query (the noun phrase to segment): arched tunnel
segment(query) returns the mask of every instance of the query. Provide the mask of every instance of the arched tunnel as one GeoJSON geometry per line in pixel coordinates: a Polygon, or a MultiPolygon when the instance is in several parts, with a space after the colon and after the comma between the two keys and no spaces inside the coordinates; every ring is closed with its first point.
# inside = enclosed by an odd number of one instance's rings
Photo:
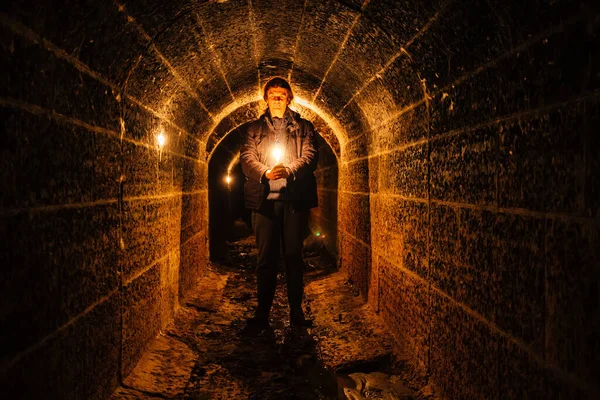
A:
{"type": "Polygon", "coordinates": [[[311,231],[324,233],[323,246],[335,257],[338,269],[387,328],[410,362],[423,371],[442,399],[596,399],[600,390],[600,67],[599,12],[595,1],[539,0],[265,0],[81,1],[73,2],[14,0],[2,5],[2,155],[1,382],[8,399],[106,399],[130,374],[150,344],[179,313],[182,301],[208,271],[210,260],[225,257],[234,219],[244,217],[240,201],[238,154],[245,126],[265,110],[261,89],[273,75],[288,78],[296,95],[292,106],[314,125],[319,135],[318,207],[311,212],[311,231]]]}

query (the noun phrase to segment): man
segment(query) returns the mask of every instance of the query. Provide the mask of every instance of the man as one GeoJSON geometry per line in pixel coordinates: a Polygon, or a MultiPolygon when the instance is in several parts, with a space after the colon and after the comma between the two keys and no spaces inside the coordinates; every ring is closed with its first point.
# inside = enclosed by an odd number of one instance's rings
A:
{"type": "Polygon", "coordinates": [[[313,172],[316,167],[318,155],[315,132],[312,123],[302,118],[288,107],[293,98],[291,87],[285,79],[276,76],[265,85],[263,95],[268,107],[263,116],[249,124],[240,156],[242,169],[246,177],[244,189],[246,207],[252,210],[252,222],[258,249],[257,282],[258,305],[253,318],[248,321],[249,325],[267,327],[271,308],[276,288],[279,259],[281,246],[284,256],[287,281],[288,301],[290,309],[290,324],[296,326],[311,326],[312,322],[306,319],[301,306],[304,288],[303,281],[304,261],[302,257],[303,242],[308,230],[309,209],[317,206],[316,180],[313,172]]]}

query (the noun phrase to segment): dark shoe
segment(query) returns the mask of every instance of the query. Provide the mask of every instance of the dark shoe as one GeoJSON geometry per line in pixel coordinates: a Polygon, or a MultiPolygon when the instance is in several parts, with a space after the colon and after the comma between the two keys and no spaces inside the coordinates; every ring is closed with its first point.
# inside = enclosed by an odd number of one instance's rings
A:
{"type": "Polygon", "coordinates": [[[292,315],[290,318],[290,324],[291,326],[302,327],[313,327],[313,321],[309,319],[306,319],[303,314],[299,315],[292,315]]]}

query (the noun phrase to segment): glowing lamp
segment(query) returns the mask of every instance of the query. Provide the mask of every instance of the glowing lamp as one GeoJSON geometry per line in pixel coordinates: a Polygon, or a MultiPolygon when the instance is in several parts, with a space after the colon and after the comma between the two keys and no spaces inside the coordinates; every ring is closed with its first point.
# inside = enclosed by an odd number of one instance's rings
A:
{"type": "Polygon", "coordinates": [[[166,138],[163,132],[161,131],[157,136],[156,138],[157,144],[159,147],[163,147],[164,146],[166,142],[166,138]]]}
{"type": "Polygon", "coordinates": [[[230,175],[227,175],[225,179],[226,183],[229,185],[231,183],[232,179],[230,175]]]}

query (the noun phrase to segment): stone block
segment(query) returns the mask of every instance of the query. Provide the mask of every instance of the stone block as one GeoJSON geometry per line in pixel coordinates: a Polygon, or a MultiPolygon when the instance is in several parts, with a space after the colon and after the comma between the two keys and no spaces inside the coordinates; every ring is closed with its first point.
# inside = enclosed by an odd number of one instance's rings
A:
{"type": "Polygon", "coordinates": [[[419,35],[432,17],[439,11],[443,18],[443,12],[440,11],[444,1],[436,0],[429,0],[424,2],[419,0],[405,0],[401,2],[385,1],[369,2],[363,13],[365,18],[376,23],[393,41],[397,47],[404,46],[410,51],[409,43],[413,37],[419,35]]]}
{"type": "MultiPolygon", "coordinates": [[[[176,124],[186,132],[186,135],[199,140],[204,133],[213,122],[204,109],[198,104],[197,93],[192,93],[185,91],[181,91],[171,98],[165,105],[159,106],[155,106],[155,110],[160,113],[161,117],[176,124]]],[[[230,99],[226,95],[228,92],[226,87],[224,92],[220,94],[219,98],[230,99]]]]}
{"type": "MultiPolygon", "coordinates": [[[[441,133],[487,122],[501,116],[509,116],[527,109],[533,109],[562,102],[566,99],[578,97],[586,85],[586,73],[580,71],[597,50],[589,46],[588,34],[579,24],[567,25],[564,30],[549,32],[547,36],[532,43],[516,53],[504,54],[488,66],[473,73],[434,96],[432,103],[432,127],[437,133],[441,133]]],[[[518,11],[510,10],[515,20],[521,19],[525,11],[520,7],[518,11]]],[[[526,26],[533,21],[542,22],[538,14],[547,10],[535,10],[536,18],[524,22],[526,26]]],[[[499,6],[513,9],[514,5],[507,3],[499,6]]],[[[531,36],[524,35],[523,40],[531,40],[531,36]]],[[[556,14],[553,19],[561,18],[556,14]]],[[[560,6],[554,3],[551,7],[560,6]]]]}
{"type": "Polygon", "coordinates": [[[179,307],[179,279],[180,257],[179,249],[176,250],[168,254],[167,259],[163,262],[160,263],[160,297],[162,302],[161,307],[161,329],[164,329],[171,321],[172,323],[176,311],[179,307]]]}
{"type": "Polygon", "coordinates": [[[122,147],[123,167],[123,171],[125,178],[123,185],[123,194],[124,198],[164,194],[169,193],[173,191],[173,172],[174,156],[164,152],[160,153],[157,149],[141,146],[128,142],[124,142],[122,147]]]}
{"type": "Polygon", "coordinates": [[[240,89],[251,87],[254,94],[256,93],[257,77],[256,68],[259,60],[262,55],[255,46],[258,41],[257,35],[260,33],[255,29],[256,13],[249,14],[249,8],[247,4],[241,5],[237,2],[224,2],[222,3],[209,3],[197,8],[197,13],[205,33],[210,36],[209,40],[216,50],[220,60],[220,64],[224,71],[232,92],[239,98],[240,89]]]}
{"type": "Polygon", "coordinates": [[[504,337],[499,337],[499,360],[498,366],[499,372],[499,399],[535,399],[548,398],[546,391],[545,372],[543,366],[529,354],[512,341],[504,337]]]}
{"type": "MultiPolygon", "coordinates": [[[[454,207],[436,203],[432,203],[430,211],[430,249],[431,259],[449,264],[453,267],[460,262],[459,251],[461,242],[460,239],[459,215],[460,211],[454,207]]],[[[436,273],[442,271],[436,271],[434,280],[440,282],[440,288],[446,287],[442,282],[446,280],[438,278],[436,273]]],[[[446,293],[451,294],[453,291],[446,293]]]]}
{"type": "MultiPolygon", "coordinates": [[[[409,55],[399,50],[394,56],[395,58],[383,72],[378,79],[385,90],[389,92],[398,110],[400,110],[421,101],[425,98],[424,86],[419,77],[418,72],[414,70],[413,62],[409,55]]],[[[425,102],[416,108],[427,108],[425,102]]]]}
{"type": "Polygon", "coordinates": [[[391,119],[383,125],[376,128],[375,139],[378,152],[384,152],[394,150],[411,143],[426,139],[428,135],[429,123],[428,113],[426,103],[406,112],[398,116],[391,119]]]}
{"type": "Polygon", "coordinates": [[[430,249],[430,274],[432,284],[452,298],[457,298],[458,301],[464,301],[466,296],[464,292],[464,288],[459,287],[463,277],[460,269],[459,254],[460,244],[459,229],[459,212],[452,207],[434,204],[432,204],[431,212],[430,249]]]}
{"type": "Polygon", "coordinates": [[[365,243],[370,243],[370,233],[371,227],[369,218],[365,211],[370,209],[369,202],[369,196],[341,192],[339,195],[339,204],[338,225],[340,229],[360,240],[365,243]]]}
{"type": "MultiPolygon", "coordinates": [[[[188,150],[186,147],[189,137],[189,132],[185,132],[173,125],[173,122],[168,120],[166,115],[167,111],[163,110],[158,111],[148,104],[143,103],[139,104],[130,98],[125,98],[123,107],[124,137],[133,140],[153,149],[158,150],[157,145],[157,136],[162,132],[166,140],[162,153],[168,152],[176,154],[185,155],[188,150]]],[[[195,148],[190,151],[196,151],[195,148]]]]}
{"type": "Polygon", "coordinates": [[[545,269],[544,251],[545,231],[545,220],[533,217],[505,214],[500,214],[496,222],[495,232],[497,233],[497,280],[495,287],[499,295],[496,311],[496,325],[502,330],[512,335],[525,343],[531,350],[539,355],[543,354],[545,269]]]}
{"type": "Polygon", "coordinates": [[[430,230],[429,215],[429,208],[427,204],[420,202],[413,202],[408,200],[403,202],[402,212],[404,213],[405,219],[403,228],[404,244],[404,253],[402,259],[402,266],[423,278],[428,279],[429,275],[428,238],[428,231],[430,230]]]}
{"type": "Polygon", "coordinates": [[[161,34],[154,38],[153,42],[161,57],[165,58],[178,76],[179,85],[188,88],[194,99],[202,104],[212,114],[218,114],[232,99],[228,86],[221,72],[222,68],[220,59],[222,55],[213,49],[208,49],[211,45],[212,35],[202,30],[199,25],[196,13],[182,14],[164,29],[161,34]],[[222,95],[215,96],[214,92],[222,95]]]}
{"type": "Polygon", "coordinates": [[[397,150],[381,156],[379,170],[380,177],[379,184],[379,190],[383,193],[390,193],[412,198],[426,199],[428,195],[428,183],[429,175],[428,171],[427,144],[409,146],[401,150],[397,150]]]}
{"type": "Polygon", "coordinates": [[[428,271],[429,267],[427,249],[427,237],[429,229],[428,204],[402,200],[391,196],[379,195],[373,200],[372,213],[375,217],[372,222],[372,245],[374,250],[390,261],[416,274],[425,279],[429,276],[428,271]]]}
{"type": "Polygon", "coordinates": [[[97,134],[70,124],[60,123],[46,117],[32,114],[22,111],[3,109],[5,134],[3,142],[2,195],[2,207],[19,208],[95,201],[96,197],[94,184],[96,159],[95,138],[97,134]]]}
{"type": "Polygon", "coordinates": [[[240,130],[240,137],[243,130],[243,125],[258,118],[262,114],[261,110],[258,106],[257,102],[250,102],[246,104],[241,105],[230,113],[228,117],[233,120],[240,130]]]}
{"type": "Polygon", "coordinates": [[[105,199],[118,199],[120,190],[120,178],[122,174],[122,166],[121,143],[117,137],[101,134],[95,134],[93,139],[94,141],[94,152],[95,158],[93,162],[94,174],[93,185],[94,183],[94,196],[96,200],[105,199]]]}
{"type": "Polygon", "coordinates": [[[189,290],[195,286],[197,279],[203,275],[207,264],[207,244],[206,231],[201,231],[187,240],[186,242],[181,244],[180,251],[179,287],[179,298],[182,299],[189,290]]]}
{"type": "MultiPolygon", "coordinates": [[[[350,144],[349,141],[363,136],[367,139],[363,143],[370,143],[371,129],[366,118],[366,117],[354,99],[341,110],[336,113],[336,117],[343,128],[341,135],[346,135],[340,141],[342,145],[342,152],[345,160],[351,160],[353,157],[348,152],[344,152],[344,147],[350,144]]],[[[356,153],[360,154],[357,156],[363,156],[367,154],[365,145],[362,149],[356,148],[355,154],[356,153]]]]}
{"type": "Polygon", "coordinates": [[[339,247],[340,251],[341,265],[341,269],[352,282],[364,297],[368,297],[369,284],[371,264],[371,248],[366,246],[347,233],[343,232],[339,232],[340,243],[339,247]]]}
{"type": "MultiPolygon", "coordinates": [[[[175,97],[184,92],[190,94],[189,89],[185,87],[184,83],[173,74],[171,69],[170,69],[154,48],[150,47],[147,52],[143,54],[130,73],[125,89],[126,93],[134,97],[143,104],[152,109],[157,111],[161,108],[160,99],[165,98],[175,97]]],[[[200,104],[197,104],[197,108],[195,111],[202,112],[200,104]]]]}
{"type": "Polygon", "coordinates": [[[320,78],[324,77],[331,64],[333,55],[337,53],[342,42],[357,15],[356,11],[341,3],[307,3],[304,13],[304,22],[295,58],[295,69],[300,69],[320,78]],[[330,18],[333,13],[336,18],[330,18]]]}
{"type": "Polygon", "coordinates": [[[411,274],[393,262],[386,259],[385,254],[377,256],[378,265],[374,268],[379,270],[379,300],[380,314],[390,327],[399,345],[410,353],[425,370],[429,367],[430,327],[431,318],[430,309],[430,295],[427,283],[411,274]]]}
{"type": "Polygon", "coordinates": [[[206,164],[202,162],[186,159],[181,161],[181,168],[179,172],[182,176],[181,190],[185,193],[193,193],[207,189],[208,183],[207,168],[206,164]]]}
{"type": "Polygon", "coordinates": [[[500,126],[499,181],[499,207],[521,208],[546,212],[581,213],[583,209],[583,190],[585,175],[583,140],[583,122],[584,116],[582,103],[563,107],[538,117],[523,118],[519,121],[505,123],[500,126]]]}
{"type": "Polygon", "coordinates": [[[431,198],[440,200],[472,204],[495,205],[497,200],[497,166],[496,162],[497,156],[497,138],[495,129],[483,129],[439,137],[432,140],[430,157],[431,167],[431,198]]]}
{"type": "Polygon", "coordinates": [[[33,345],[82,312],[88,307],[117,288],[118,282],[117,260],[118,256],[118,206],[110,205],[81,208],[67,208],[55,211],[16,215],[4,218],[2,231],[3,259],[7,266],[0,274],[1,289],[5,296],[1,317],[7,327],[0,336],[0,346],[5,349],[2,356],[4,362],[33,345]]]}
{"type": "Polygon", "coordinates": [[[398,104],[394,103],[393,89],[386,85],[385,81],[381,79],[375,79],[367,86],[361,90],[353,100],[364,114],[366,119],[371,127],[377,132],[382,124],[385,124],[397,116],[401,109],[398,104]]]}
{"type": "MultiPolygon", "coordinates": [[[[506,271],[498,267],[499,254],[503,254],[504,250],[502,248],[504,237],[498,235],[502,230],[502,217],[491,211],[463,208],[458,210],[459,228],[459,247],[457,255],[458,261],[456,268],[448,273],[454,274],[455,299],[463,303],[489,321],[495,321],[502,299],[506,300],[501,291],[512,284],[502,282],[503,274],[499,271],[506,271]]],[[[525,295],[519,291],[520,296],[525,295]]],[[[511,273],[506,274],[512,277],[511,273]]]]}
{"type": "Polygon", "coordinates": [[[120,106],[112,87],[108,86],[87,74],[81,72],[70,62],[59,58],[53,53],[24,37],[2,27],[3,42],[8,44],[2,47],[3,71],[1,83],[3,84],[5,98],[11,98],[24,103],[34,105],[86,123],[119,132],[119,116],[120,106]]]}
{"type": "Polygon", "coordinates": [[[122,292],[122,313],[123,317],[122,336],[122,352],[121,375],[126,376],[132,371],[142,354],[147,348],[150,342],[158,333],[161,328],[163,311],[163,300],[161,294],[162,289],[161,282],[161,270],[164,269],[163,265],[166,261],[162,260],[125,285],[122,292]]]}
{"type": "Polygon", "coordinates": [[[549,226],[546,237],[546,260],[545,305],[545,340],[544,353],[547,360],[568,373],[576,375],[588,383],[597,385],[598,371],[600,367],[600,306],[598,302],[598,283],[600,279],[600,227],[592,221],[573,221],[554,219],[548,221],[549,226]]]}
{"type": "MultiPolygon", "coordinates": [[[[371,138],[369,133],[364,133],[350,139],[345,145],[342,150],[342,159],[347,163],[352,161],[358,158],[366,157],[368,154],[368,148],[371,144],[371,138]]],[[[340,169],[342,168],[340,165],[340,169]]]]}
{"type": "Polygon", "coordinates": [[[378,314],[380,313],[381,305],[381,276],[382,262],[376,250],[372,249],[371,259],[371,263],[370,276],[368,282],[369,282],[367,302],[374,311],[378,314]]]}
{"type": "Polygon", "coordinates": [[[419,71],[419,75],[431,92],[451,84],[460,77],[497,57],[511,47],[509,36],[501,33],[505,32],[503,20],[498,17],[493,5],[474,1],[464,1],[459,4],[449,5],[438,15],[439,19],[419,36],[415,40],[408,50],[413,62],[414,70],[419,71]]]}
{"type": "Polygon", "coordinates": [[[357,160],[350,163],[346,164],[342,170],[343,174],[340,174],[339,179],[339,186],[343,191],[356,192],[368,192],[370,171],[369,168],[369,160],[365,158],[363,159],[357,160]]]}
{"type": "MultiPolygon", "coordinates": [[[[273,0],[260,1],[252,4],[255,18],[257,25],[256,29],[259,36],[257,45],[260,46],[260,54],[268,53],[273,54],[273,59],[293,60],[295,47],[297,36],[301,27],[304,3],[293,0],[285,0],[281,2],[273,0]],[[282,18],[285,19],[286,29],[281,29],[280,23],[282,18]],[[281,33],[278,35],[270,35],[267,33],[276,31],[281,33]]],[[[283,76],[288,76],[286,72],[283,76]]]]}
{"type": "Polygon", "coordinates": [[[98,4],[85,2],[75,4],[71,7],[61,8],[62,3],[53,1],[46,3],[47,7],[41,7],[34,1],[24,1],[11,7],[11,16],[22,23],[66,53],[76,58],[91,69],[117,85],[125,81],[131,61],[136,59],[140,52],[140,48],[145,48],[147,41],[138,33],[133,24],[128,23],[126,15],[118,11],[117,6],[102,7],[98,4]],[[124,41],[125,36],[128,40],[124,41]]]}
{"type": "Polygon", "coordinates": [[[109,298],[97,305],[86,314],[49,338],[36,349],[21,358],[0,376],[0,382],[5,389],[5,394],[11,398],[32,399],[36,398],[73,400],[82,399],[107,399],[119,383],[119,375],[120,321],[119,296],[116,292],[109,298]]]}
{"type": "MultiPolygon", "coordinates": [[[[359,18],[352,30],[352,34],[349,37],[336,63],[330,72],[328,79],[333,82],[337,82],[336,87],[351,86],[355,86],[354,90],[358,89],[365,82],[372,77],[382,69],[393,55],[399,48],[401,44],[393,39],[390,34],[377,23],[370,19],[363,17],[359,18]],[[343,81],[345,74],[338,73],[342,68],[349,69],[357,78],[354,83],[350,80],[343,81]],[[369,57],[364,57],[364,54],[369,54],[369,57]]],[[[367,13],[370,5],[367,5],[367,13]]]]}
{"type": "Polygon", "coordinates": [[[181,243],[185,243],[190,238],[199,232],[206,229],[207,225],[207,217],[206,213],[207,207],[207,195],[206,191],[201,193],[191,194],[185,194],[182,196],[181,221],[181,226],[182,230],[181,237],[181,243]]]}
{"type": "Polygon", "coordinates": [[[491,331],[488,325],[470,315],[452,300],[434,291],[431,298],[432,304],[432,314],[430,357],[430,371],[435,382],[442,387],[446,398],[451,399],[498,399],[498,336],[491,331]]]}
{"type": "Polygon", "coordinates": [[[320,86],[321,90],[319,91],[317,96],[314,101],[314,106],[318,109],[333,113],[332,110],[340,110],[351,100],[350,93],[348,95],[338,88],[335,82],[331,82],[327,77],[320,86]]]}
{"type": "Polygon", "coordinates": [[[125,254],[120,260],[121,267],[126,280],[144,270],[158,259],[162,258],[175,249],[179,247],[181,224],[181,199],[177,197],[166,197],[156,199],[127,201],[123,203],[122,220],[122,243],[125,254]]]}

